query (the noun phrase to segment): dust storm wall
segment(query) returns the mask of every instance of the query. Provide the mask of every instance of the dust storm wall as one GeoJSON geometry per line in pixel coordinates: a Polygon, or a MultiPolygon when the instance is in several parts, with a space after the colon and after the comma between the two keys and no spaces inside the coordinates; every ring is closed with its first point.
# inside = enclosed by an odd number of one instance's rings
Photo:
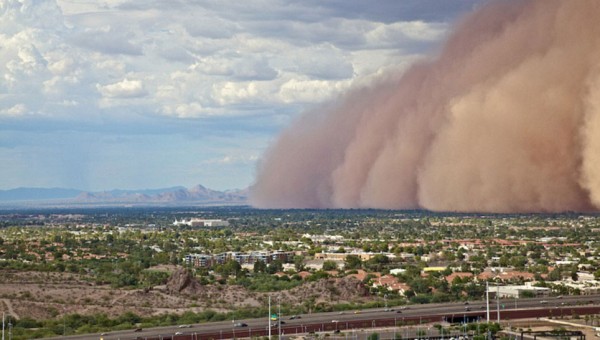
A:
{"type": "Polygon", "coordinates": [[[280,135],[263,157],[251,193],[251,204],[265,208],[421,208],[440,211],[519,212],[587,211],[600,209],[600,19],[600,2],[593,0],[562,1],[545,0],[541,1],[496,1],[482,7],[462,20],[446,40],[438,55],[417,63],[401,74],[388,74],[368,86],[352,89],[338,100],[303,115],[280,135]]]}

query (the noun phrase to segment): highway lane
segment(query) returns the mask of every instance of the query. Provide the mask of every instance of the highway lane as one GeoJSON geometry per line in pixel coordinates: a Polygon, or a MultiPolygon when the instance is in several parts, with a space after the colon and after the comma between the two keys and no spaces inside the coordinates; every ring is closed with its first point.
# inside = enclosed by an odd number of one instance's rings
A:
{"type": "MultiPolygon", "coordinates": [[[[485,301],[471,301],[467,303],[452,303],[417,305],[410,305],[403,307],[393,306],[387,311],[383,308],[355,311],[303,314],[300,319],[291,320],[289,316],[283,316],[282,320],[286,323],[281,326],[284,332],[295,332],[307,329],[323,329],[348,328],[353,325],[365,326],[374,320],[392,320],[393,324],[400,325],[406,320],[427,319],[434,315],[441,321],[445,319],[460,318],[465,315],[477,315],[485,318],[485,301]]],[[[178,332],[188,335],[186,339],[194,339],[194,334],[213,334],[216,339],[234,332],[243,333],[254,332],[257,336],[266,333],[268,321],[266,316],[265,318],[242,320],[233,320],[192,325],[190,327],[182,328],[175,326],[159,327],[142,330],[138,332],[131,330],[108,332],[104,335],[92,334],[61,337],[66,339],[79,340],[98,339],[111,340],[122,339],[172,337],[178,332]],[[248,327],[233,327],[238,322],[244,322],[248,327]]],[[[562,298],[549,297],[526,299],[500,299],[500,312],[517,310],[540,309],[553,309],[568,308],[569,306],[600,305],[600,295],[591,295],[589,296],[566,296],[562,298]]],[[[496,300],[490,300],[490,320],[496,320],[496,300]]],[[[272,327],[272,333],[277,334],[278,329],[272,327]]]]}

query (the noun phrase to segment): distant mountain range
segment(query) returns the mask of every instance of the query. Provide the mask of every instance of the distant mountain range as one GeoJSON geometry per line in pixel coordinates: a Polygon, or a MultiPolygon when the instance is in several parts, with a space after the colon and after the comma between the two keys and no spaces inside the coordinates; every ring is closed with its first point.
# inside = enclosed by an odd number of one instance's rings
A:
{"type": "Polygon", "coordinates": [[[145,205],[157,205],[161,204],[168,205],[199,204],[246,204],[248,189],[239,190],[223,191],[212,190],[201,185],[197,185],[189,189],[181,186],[161,189],[127,190],[118,189],[109,191],[95,192],[89,192],[75,189],[55,188],[19,188],[7,190],[0,190],[0,204],[8,204],[45,205],[49,204],[56,205],[122,205],[126,204],[145,205]]]}

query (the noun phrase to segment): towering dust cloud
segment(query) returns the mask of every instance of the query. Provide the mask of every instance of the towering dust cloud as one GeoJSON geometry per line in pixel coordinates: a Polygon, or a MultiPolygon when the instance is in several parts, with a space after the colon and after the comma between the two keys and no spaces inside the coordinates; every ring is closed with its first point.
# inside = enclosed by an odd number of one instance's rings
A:
{"type": "Polygon", "coordinates": [[[587,211],[600,209],[600,0],[564,1],[560,0],[528,1],[495,1],[471,14],[458,25],[437,57],[418,63],[400,75],[389,75],[368,87],[351,90],[342,98],[317,112],[306,113],[281,135],[265,156],[251,192],[251,200],[256,207],[295,208],[422,208],[439,211],[527,212],[587,211]]]}

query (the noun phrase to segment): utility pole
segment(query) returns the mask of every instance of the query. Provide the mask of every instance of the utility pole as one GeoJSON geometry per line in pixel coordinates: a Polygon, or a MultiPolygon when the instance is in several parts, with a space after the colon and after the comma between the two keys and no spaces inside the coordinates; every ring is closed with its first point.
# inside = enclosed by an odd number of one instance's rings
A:
{"type": "Polygon", "coordinates": [[[2,318],[2,340],[4,340],[5,339],[4,334],[5,336],[5,315],[3,311],[2,318]]]}
{"type": "Polygon", "coordinates": [[[486,281],[486,302],[487,320],[488,325],[490,321],[490,314],[489,297],[489,283],[490,282],[486,281]]]}
{"type": "Polygon", "coordinates": [[[281,338],[281,308],[280,304],[281,296],[278,296],[278,339],[280,340],[281,338]]]}
{"type": "Polygon", "coordinates": [[[499,285],[500,284],[496,283],[497,287],[497,293],[496,297],[497,305],[497,321],[499,325],[500,323],[500,311],[499,294],[499,285]]]}
{"type": "Polygon", "coordinates": [[[268,339],[271,340],[271,296],[269,296],[268,301],[268,339]]]}

